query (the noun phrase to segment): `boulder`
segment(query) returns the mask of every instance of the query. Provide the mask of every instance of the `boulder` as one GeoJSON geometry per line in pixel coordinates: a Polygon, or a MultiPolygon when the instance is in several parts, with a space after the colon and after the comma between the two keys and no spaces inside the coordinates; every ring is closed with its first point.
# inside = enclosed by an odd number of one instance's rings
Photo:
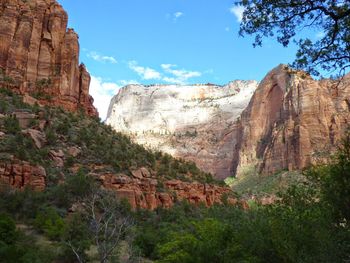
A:
{"type": "Polygon", "coordinates": [[[67,150],[67,152],[70,156],[74,157],[76,157],[81,153],[81,149],[79,147],[71,146],[73,147],[69,147],[67,150]]]}
{"type": "Polygon", "coordinates": [[[23,130],[22,133],[30,137],[34,142],[35,146],[39,149],[40,149],[45,145],[46,141],[46,136],[43,132],[33,129],[25,129],[27,130],[23,130]]]}
{"type": "Polygon", "coordinates": [[[38,116],[32,113],[27,110],[17,110],[13,112],[12,115],[15,116],[19,123],[20,128],[24,129],[28,128],[33,121],[37,119],[38,116]]]}
{"type": "Polygon", "coordinates": [[[50,159],[54,161],[55,165],[58,167],[63,167],[64,165],[64,158],[65,156],[62,150],[61,149],[57,151],[53,150],[51,150],[49,151],[49,155],[50,159]]]}

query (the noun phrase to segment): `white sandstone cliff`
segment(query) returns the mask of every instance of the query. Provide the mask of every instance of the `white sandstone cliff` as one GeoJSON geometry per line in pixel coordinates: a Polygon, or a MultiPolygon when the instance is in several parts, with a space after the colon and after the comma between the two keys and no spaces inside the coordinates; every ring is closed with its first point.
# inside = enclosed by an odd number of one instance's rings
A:
{"type": "Polygon", "coordinates": [[[236,138],[236,120],[247,106],[258,84],[256,81],[235,81],[224,86],[208,85],[192,85],[188,86],[172,85],[157,85],[151,86],[129,85],[121,89],[117,95],[112,98],[107,115],[106,123],[112,126],[115,130],[130,135],[134,141],[150,148],[168,153],[174,156],[193,161],[202,169],[212,173],[218,178],[224,178],[232,174],[232,161],[236,138]]]}

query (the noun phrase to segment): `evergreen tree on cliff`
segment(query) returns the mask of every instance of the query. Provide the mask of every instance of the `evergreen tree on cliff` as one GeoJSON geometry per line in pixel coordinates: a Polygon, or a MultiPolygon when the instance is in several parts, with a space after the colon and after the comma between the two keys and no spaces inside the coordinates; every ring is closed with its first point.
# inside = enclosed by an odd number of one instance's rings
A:
{"type": "Polygon", "coordinates": [[[242,22],[240,26],[240,35],[243,36],[247,34],[255,36],[254,46],[261,46],[263,42],[263,38],[270,38],[275,37],[279,43],[286,47],[292,41],[297,44],[299,48],[296,55],[296,59],[292,65],[294,67],[305,70],[314,75],[319,75],[321,70],[328,72],[344,73],[346,69],[350,67],[350,2],[341,0],[322,0],[318,1],[310,0],[295,0],[291,1],[287,0],[244,0],[240,1],[236,1],[236,5],[244,7],[242,22]],[[303,36],[301,33],[307,30],[309,30],[321,36],[315,40],[303,36]]]}

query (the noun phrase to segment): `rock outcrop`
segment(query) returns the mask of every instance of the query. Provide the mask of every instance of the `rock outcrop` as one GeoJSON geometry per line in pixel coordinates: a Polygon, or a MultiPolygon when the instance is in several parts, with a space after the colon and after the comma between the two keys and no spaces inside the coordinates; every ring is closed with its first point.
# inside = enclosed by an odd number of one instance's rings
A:
{"type": "Polygon", "coordinates": [[[283,170],[299,170],[314,164],[327,161],[336,148],[339,141],[350,124],[350,74],[339,80],[331,80],[327,79],[318,81],[314,80],[304,72],[293,71],[284,65],[280,65],[269,73],[260,84],[246,109],[243,113],[240,121],[234,162],[237,167],[237,175],[248,166],[256,166],[259,172],[266,174],[271,174],[283,170]]]}
{"type": "Polygon", "coordinates": [[[33,0],[29,1],[17,0],[0,0],[0,78],[1,84],[13,89],[22,94],[30,94],[38,98],[39,102],[43,104],[56,105],[72,111],[83,109],[90,115],[96,116],[98,113],[92,104],[93,100],[89,93],[90,76],[83,64],[79,65],[79,47],[78,36],[73,29],[67,29],[68,15],[55,0],[33,0]]]}
{"type": "Polygon", "coordinates": [[[11,186],[18,189],[24,189],[25,187],[29,187],[36,191],[42,191],[45,189],[46,175],[45,169],[41,166],[34,166],[28,163],[23,161],[14,160],[10,162],[0,162],[0,186],[6,187],[11,186]]]}
{"type": "Polygon", "coordinates": [[[156,149],[187,160],[193,161],[203,170],[209,172],[222,179],[233,174],[233,149],[236,143],[237,119],[246,107],[258,83],[254,81],[235,81],[225,86],[205,85],[180,86],[174,85],[158,85],[152,86],[130,85],[123,88],[111,101],[106,122],[116,130],[130,135],[136,143],[142,144],[152,149],[156,149]]]}
{"type": "Polygon", "coordinates": [[[189,203],[197,205],[202,204],[209,206],[222,203],[223,199],[226,198],[227,202],[231,204],[235,204],[239,201],[232,197],[232,192],[230,188],[226,187],[221,187],[216,185],[204,184],[196,182],[185,182],[178,180],[168,180],[161,182],[150,172],[145,167],[132,172],[133,176],[131,177],[121,174],[96,174],[94,175],[106,189],[113,190],[119,198],[126,199],[130,204],[132,208],[140,208],[153,210],[159,207],[168,208],[172,207],[176,201],[187,200],[189,203]]]}

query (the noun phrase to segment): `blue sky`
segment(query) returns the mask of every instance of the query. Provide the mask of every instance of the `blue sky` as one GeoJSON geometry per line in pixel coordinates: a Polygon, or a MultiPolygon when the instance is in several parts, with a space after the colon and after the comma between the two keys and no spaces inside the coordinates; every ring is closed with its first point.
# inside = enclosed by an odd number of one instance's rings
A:
{"type": "Polygon", "coordinates": [[[80,39],[81,53],[80,58],[86,65],[92,76],[91,93],[94,97],[102,119],[104,119],[109,102],[110,97],[116,93],[121,86],[130,83],[141,83],[145,84],[162,83],[207,83],[224,84],[236,79],[252,80],[261,80],[269,70],[281,63],[287,63],[292,62],[296,51],[295,47],[284,48],[273,40],[265,40],[263,48],[252,48],[252,38],[248,37],[242,38],[238,36],[239,20],[239,10],[233,7],[234,0],[94,0],[59,0],[69,15],[69,27],[73,27],[79,35],[80,39]]]}

